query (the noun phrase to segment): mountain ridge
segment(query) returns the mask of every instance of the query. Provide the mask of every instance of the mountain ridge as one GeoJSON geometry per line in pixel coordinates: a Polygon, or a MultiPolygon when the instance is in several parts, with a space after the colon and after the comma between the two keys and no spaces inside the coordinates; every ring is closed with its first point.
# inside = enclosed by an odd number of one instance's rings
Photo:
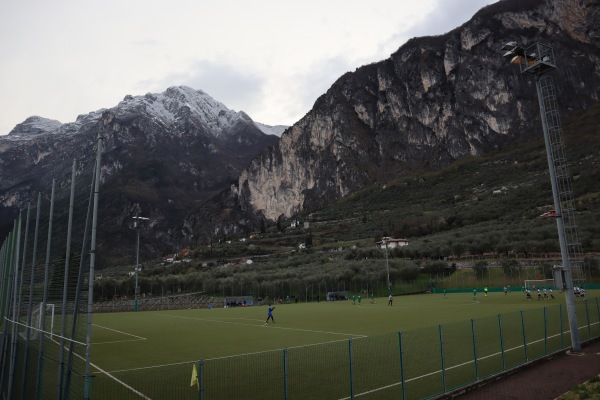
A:
{"type": "MultiPolygon", "coordinates": [[[[168,232],[176,231],[188,210],[203,203],[236,180],[240,171],[254,154],[275,142],[278,136],[264,134],[247,114],[231,110],[202,91],[197,91],[187,87],[171,87],[161,94],[147,94],[143,96],[125,96],[124,100],[114,107],[80,115],[75,122],[65,124],[40,117],[31,117],[13,129],[9,135],[0,137],[0,222],[2,235],[9,230],[19,211],[34,202],[38,192],[48,194],[53,180],[58,180],[57,198],[67,198],[73,160],[77,159],[76,172],[78,177],[91,176],[98,135],[102,136],[102,171],[101,180],[103,199],[99,212],[104,221],[104,246],[109,246],[116,257],[124,253],[134,215],[149,215],[157,222],[151,226],[156,255],[177,245],[168,232]]],[[[86,196],[86,190],[83,186],[78,189],[77,196],[86,196]]]]}
{"type": "Polygon", "coordinates": [[[271,221],[313,208],[342,197],[371,183],[401,176],[419,168],[431,169],[446,166],[460,157],[480,154],[509,145],[518,138],[539,132],[539,115],[534,82],[502,59],[500,49],[504,43],[514,40],[524,43],[552,41],[559,66],[556,84],[564,114],[576,110],[583,110],[600,97],[600,71],[594,66],[600,64],[599,13],[597,2],[539,0],[521,1],[505,0],[485,7],[468,22],[444,35],[411,39],[388,59],[359,68],[340,77],[325,94],[318,98],[312,110],[283,134],[279,142],[256,157],[242,173],[232,196],[237,198],[241,209],[249,215],[261,216],[271,221]],[[580,15],[575,21],[566,15],[580,15]]]}

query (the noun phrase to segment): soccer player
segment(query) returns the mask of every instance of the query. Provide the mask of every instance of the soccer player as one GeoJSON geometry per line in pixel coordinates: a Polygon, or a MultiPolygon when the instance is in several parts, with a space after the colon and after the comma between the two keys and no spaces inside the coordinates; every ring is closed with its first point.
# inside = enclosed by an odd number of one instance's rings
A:
{"type": "Polygon", "coordinates": [[[388,306],[392,306],[392,304],[393,298],[391,293],[388,298],[388,306]]]}
{"type": "Polygon", "coordinates": [[[475,287],[473,290],[473,300],[476,300],[477,291],[475,287]]]}
{"type": "Polygon", "coordinates": [[[554,299],[553,291],[550,287],[549,292],[549,294],[551,299],[554,299]]]}
{"type": "Polygon", "coordinates": [[[362,298],[360,294],[359,294],[357,298],[358,300],[358,304],[360,307],[361,303],[361,300],[362,298]]]}
{"type": "Polygon", "coordinates": [[[353,295],[352,298],[352,304],[355,305],[356,299],[356,295],[353,295]]]}
{"type": "Polygon", "coordinates": [[[507,295],[508,290],[506,286],[502,289],[504,290],[504,294],[507,295]]]}
{"type": "Polygon", "coordinates": [[[488,289],[486,286],[484,289],[484,293],[485,297],[487,297],[488,289]]]}
{"type": "Polygon", "coordinates": [[[266,321],[265,324],[268,323],[269,319],[271,319],[273,323],[275,323],[274,321],[273,314],[273,310],[275,309],[274,305],[273,308],[269,303],[268,310],[268,316],[266,321]]]}
{"type": "Polygon", "coordinates": [[[374,304],[375,302],[374,297],[374,293],[371,293],[370,297],[371,299],[371,303],[374,304]]]}

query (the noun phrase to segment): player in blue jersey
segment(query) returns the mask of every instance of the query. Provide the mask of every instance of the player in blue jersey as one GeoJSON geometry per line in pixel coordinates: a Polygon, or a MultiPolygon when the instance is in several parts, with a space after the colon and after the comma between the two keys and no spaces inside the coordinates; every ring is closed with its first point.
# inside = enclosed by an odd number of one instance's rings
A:
{"type": "Polygon", "coordinates": [[[273,323],[275,323],[274,320],[273,315],[273,311],[275,308],[276,307],[272,307],[269,303],[268,310],[268,316],[266,321],[265,324],[268,323],[269,319],[271,319],[273,323]]]}

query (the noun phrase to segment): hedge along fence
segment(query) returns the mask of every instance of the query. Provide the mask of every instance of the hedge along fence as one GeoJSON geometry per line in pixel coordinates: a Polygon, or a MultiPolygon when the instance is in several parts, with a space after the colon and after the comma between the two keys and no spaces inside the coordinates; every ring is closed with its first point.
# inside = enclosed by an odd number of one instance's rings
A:
{"type": "MultiPolygon", "coordinates": [[[[547,307],[442,325],[380,336],[364,337],[237,356],[201,360],[191,363],[107,373],[96,371],[93,386],[94,398],[144,399],[292,399],[418,399],[432,397],[449,392],[570,347],[570,338],[566,308],[562,304],[547,307]],[[197,380],[191,379],[194,368],[197,380]]],[[[598,298],[577,302],[577,313],[581,340],[585,342],[600,337],[600,306],[598,298]]]]}

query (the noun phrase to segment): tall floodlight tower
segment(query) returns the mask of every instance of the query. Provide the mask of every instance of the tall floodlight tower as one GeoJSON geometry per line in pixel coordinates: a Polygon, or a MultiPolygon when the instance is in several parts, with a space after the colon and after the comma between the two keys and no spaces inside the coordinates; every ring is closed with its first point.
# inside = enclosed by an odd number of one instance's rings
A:
{"type": "Polygon", "coordinates": [[[386,264],[387,276],[388,296],[391,295],[391,284],[389,270],[388,251],[388,249],[389,237],[383,237],[383,241],[385,246],[385,256],[386,264]]]}
{"type": "Polygon", "coordinates": [[[580,352],[581,348],[576,313],[573,285],[574,276],[582,280],[582,248],[575,216],[575,203],[571,185],[571,178],[568,168],[555,86],[549,73],[556,69],[554,53],[552,47],[539,43],[534,44],[526,48],[519,47],[516,42],[509,42],[501,49],[505,52],[503,57],[512,63],[520,66],[521,73],[533,76],[535,80],[539,104],[555,210],[552,214],[556,218],[561,254],[562,264],[558,269],[555,281],[562,286],[565,293],[568,318],[573,352],[580,352]]]}
{"type": "Polygon", "coordinates": [[[137,231],[137,235],[136,258],[136,262],[134,272],[135,278],[134,311],[138,312],[138,299],[139,295],[138,276],[138,272],[140,271],[139,262],[139,256],[140,234],[140,222],[149,220],[149,218],[137,216],[133,217],[134,221],[134,227],[137,231]]]}

